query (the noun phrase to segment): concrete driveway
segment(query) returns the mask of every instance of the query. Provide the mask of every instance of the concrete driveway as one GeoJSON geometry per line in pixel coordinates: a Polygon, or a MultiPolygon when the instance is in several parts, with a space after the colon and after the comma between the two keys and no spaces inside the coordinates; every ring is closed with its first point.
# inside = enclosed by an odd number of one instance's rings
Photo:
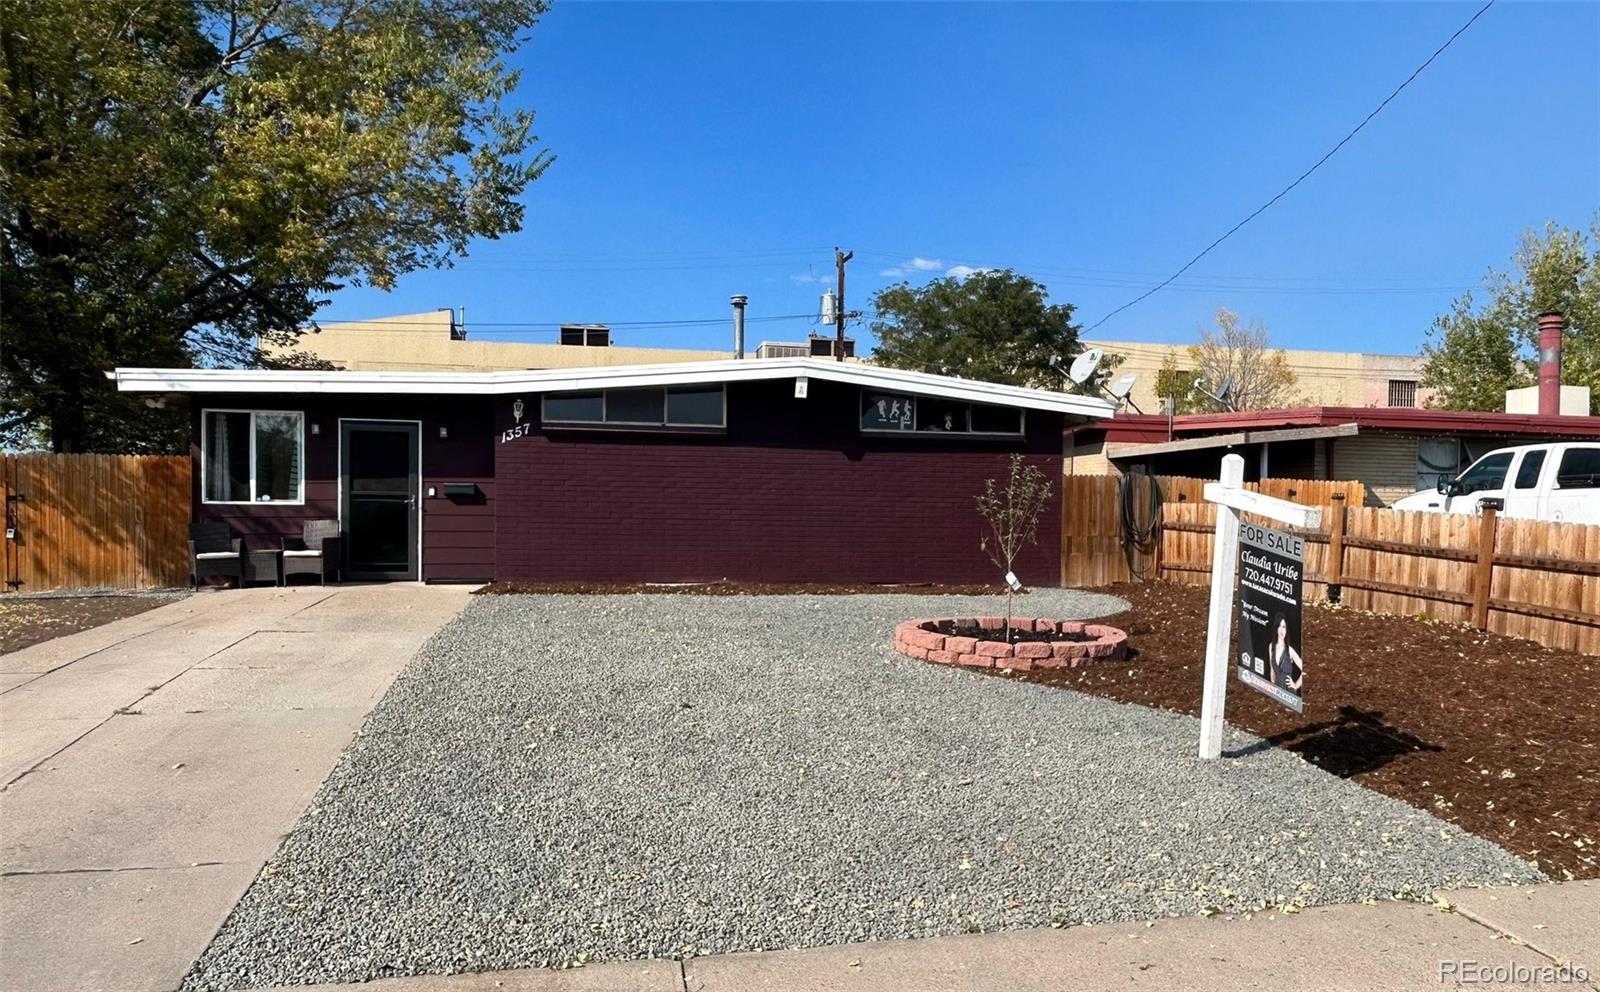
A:
{"type": "Polygon", "coordinates": [[[400,585],[278,588],[206,593],[95,629],[49,641],[0,657],[0,989],[71,992],[173,990],[309,801],[372,706],[416,649],[468,601],[465,588],[400,585]]]}

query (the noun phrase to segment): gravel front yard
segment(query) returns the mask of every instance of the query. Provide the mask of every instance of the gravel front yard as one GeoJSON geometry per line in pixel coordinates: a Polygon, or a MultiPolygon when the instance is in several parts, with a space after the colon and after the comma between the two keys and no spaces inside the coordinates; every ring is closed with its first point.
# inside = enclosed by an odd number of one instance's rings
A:
{"type": "MultiPolygon", "coordinates": [[[[482,596],[431,641],[400,675],[296,828],[195,967],[186,988],[219,989],[783,947],[1000,929],[1425,894],[1436,887],[1540,880],[1538,872],[1485,841],[1269,747],[1205,765],[1192,758],[1198,726],[1188,717],[912,661],[887,648],[893,623],[907,617],[993,612],[994,600],[866,594],[862,596],[482,596]]],[[[1045,589],[1020,600],[1026,613],[1074,618],[1116,611],[1121,603],[1095,594],[1045,589]]]]}

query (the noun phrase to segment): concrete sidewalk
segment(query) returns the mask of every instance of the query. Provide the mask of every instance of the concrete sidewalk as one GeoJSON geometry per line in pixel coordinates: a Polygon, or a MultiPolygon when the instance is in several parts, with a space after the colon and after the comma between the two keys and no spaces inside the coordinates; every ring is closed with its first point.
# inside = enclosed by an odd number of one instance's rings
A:
{"type": "Polygon", "coordinates": [[[0,988],[36,992],[173,990],[300,814],[373,704],[423,641],[467,603],[464,587],[386,586],[268,588],[205,594],[0,657],[0,988]]]}
{"type": "Polygon", "coordinates": [[[599,965],[568,971],[524,971],[383,980],[357,985],[311,987],[317,992],[1064,992],[1170,992],[1177,989],[1347,992],[1519,987],[1596,988],[1593,974],[1600,969],[1600,882],[1451,892],[1446,898],[1461,900],[1459,913],[1411,902],[1314,908],[1294,915],[1264,914],[1245,919],[1169,919],[1143,924],[1024,931],[697,958],[682,963],[651,961],[599,965]],[[1565,961],[1587,966],[1587,982],[1532,978],[1533,969],[1552,969],[1565,961]]]}

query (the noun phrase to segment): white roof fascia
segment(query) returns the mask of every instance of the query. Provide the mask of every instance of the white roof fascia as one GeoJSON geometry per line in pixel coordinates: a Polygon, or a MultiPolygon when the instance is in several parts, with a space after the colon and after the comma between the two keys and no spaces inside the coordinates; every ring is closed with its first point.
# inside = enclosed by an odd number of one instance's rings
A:
{"type": "Polygon", "coordinates": [[[1112,404],[1099,398],[894,369],[860,363],[802,357],[520,371],[476,372],[260,370],[120,368],[108,375],[122,392],[191,393],[368,394],[423,394],[500,395],[646,386],[686,385],[806,377],[943,398],[1059,412],[1084,417],[1105,418],[1115,412],[1112,404]]]}

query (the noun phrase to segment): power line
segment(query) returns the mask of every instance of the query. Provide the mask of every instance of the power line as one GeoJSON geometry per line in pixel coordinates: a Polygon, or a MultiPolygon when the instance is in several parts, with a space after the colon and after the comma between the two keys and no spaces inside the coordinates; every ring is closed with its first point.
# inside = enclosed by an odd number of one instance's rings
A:
{"type": "MultiPolygon", "coordinates": [[[[1291,275],[1245,275],[1233,276],[1218,274],[1204,277],[1214,282],[1272,283],[1303,283],[1309,288],[1351,288],[1369,285],[1403,284],[1475,283],[1479,277],[1458,275],[1372,276],[1351,276],[1343,277],[1291,275]]],[[[1043,273],[1127,282],[1134,285],[1146,285],[1150,280],[1162,278],[1166,273],[1134,270],[1089,268],[1019,260],[1011,260],[1006,265],[1032,273],[1043,273]]],[[[943,269],[960,264],[976,268],[1003,267],[990,263],[981,263],[971,258],[948,254],[941,254],[933,260],[943,269]]],[[[886,259],[905,259],[909,253],[861,249],[857,254],[886,259]]]]}
{"type": "MultiPolygon", "coordinates": [[[[1297,276],[1229,276],[1215,275],[1192,281],[1169,281],[1165,287],[1172,292],[1220,294],[1247,294],[1273,296],[1385,296],[1458,294],[1478,284],[1476,278],[1439,276],[1334,278],[1297,276]]],[[[938,260],[941,267],[964,265],[974,268],[1010,268],[1056,287],[1147,289],[1153,280],[1162,278],[1158,273],[1061,267],[1014,261],[1002,265],[981,265],[942,254],[938,260]]],[[[862,251],[867,255],[883,258],[904,258],[905,254],[876,251],[862,251]]],[[[923,269],[930,277],[938,274],[936,269],[923,269]]]]}
{"type": "MultiPolygon", "coordinates": [[[[731,317],[725,317],[677,320],[633,321],[580,320],[539,321],[470,321],[468,327],[497,327],[530,330],[557,330],[563,326],[595,326],[641,328],[663,328],[730,325],[731,317]]],[[[403,320],[379,318],[355,319],[323,318],[316,322],[319,326],[336,325],[371,325],[377,327],[443,329],[445,321],[403,320]]],[[[798,320],[816,320],[817,313],[786,315],[766,315],[747,318],[747,322],[772,322],[798,320]]]]}
{"type": "Polygon", "coordinates": [[[1176,272],[1161,283],[1113,310],[1083,332],[1088,334],[1119,313],[1133,306],[1169,285],[1219,245],[1294,189],[1321,167],[1383,110],[1491,7],[1497,0],[1489,0],[1480,8],[1350,132],[1308,169],[1287,186],[1215,240],[1186,263],[1176,272]]]}
{"type": "Polygon", "coordinates": [[[487,262],[517,262],[556,263],[567,262],[642,263],[764,258],[780,259],[789,258],[812,258],[830,249],[823,247],[807,247],[780,249],[723,247],[669,251],[569,251],[565,250],[535,251],[494,250],[481,256],[476,260],[487,262]]]}

